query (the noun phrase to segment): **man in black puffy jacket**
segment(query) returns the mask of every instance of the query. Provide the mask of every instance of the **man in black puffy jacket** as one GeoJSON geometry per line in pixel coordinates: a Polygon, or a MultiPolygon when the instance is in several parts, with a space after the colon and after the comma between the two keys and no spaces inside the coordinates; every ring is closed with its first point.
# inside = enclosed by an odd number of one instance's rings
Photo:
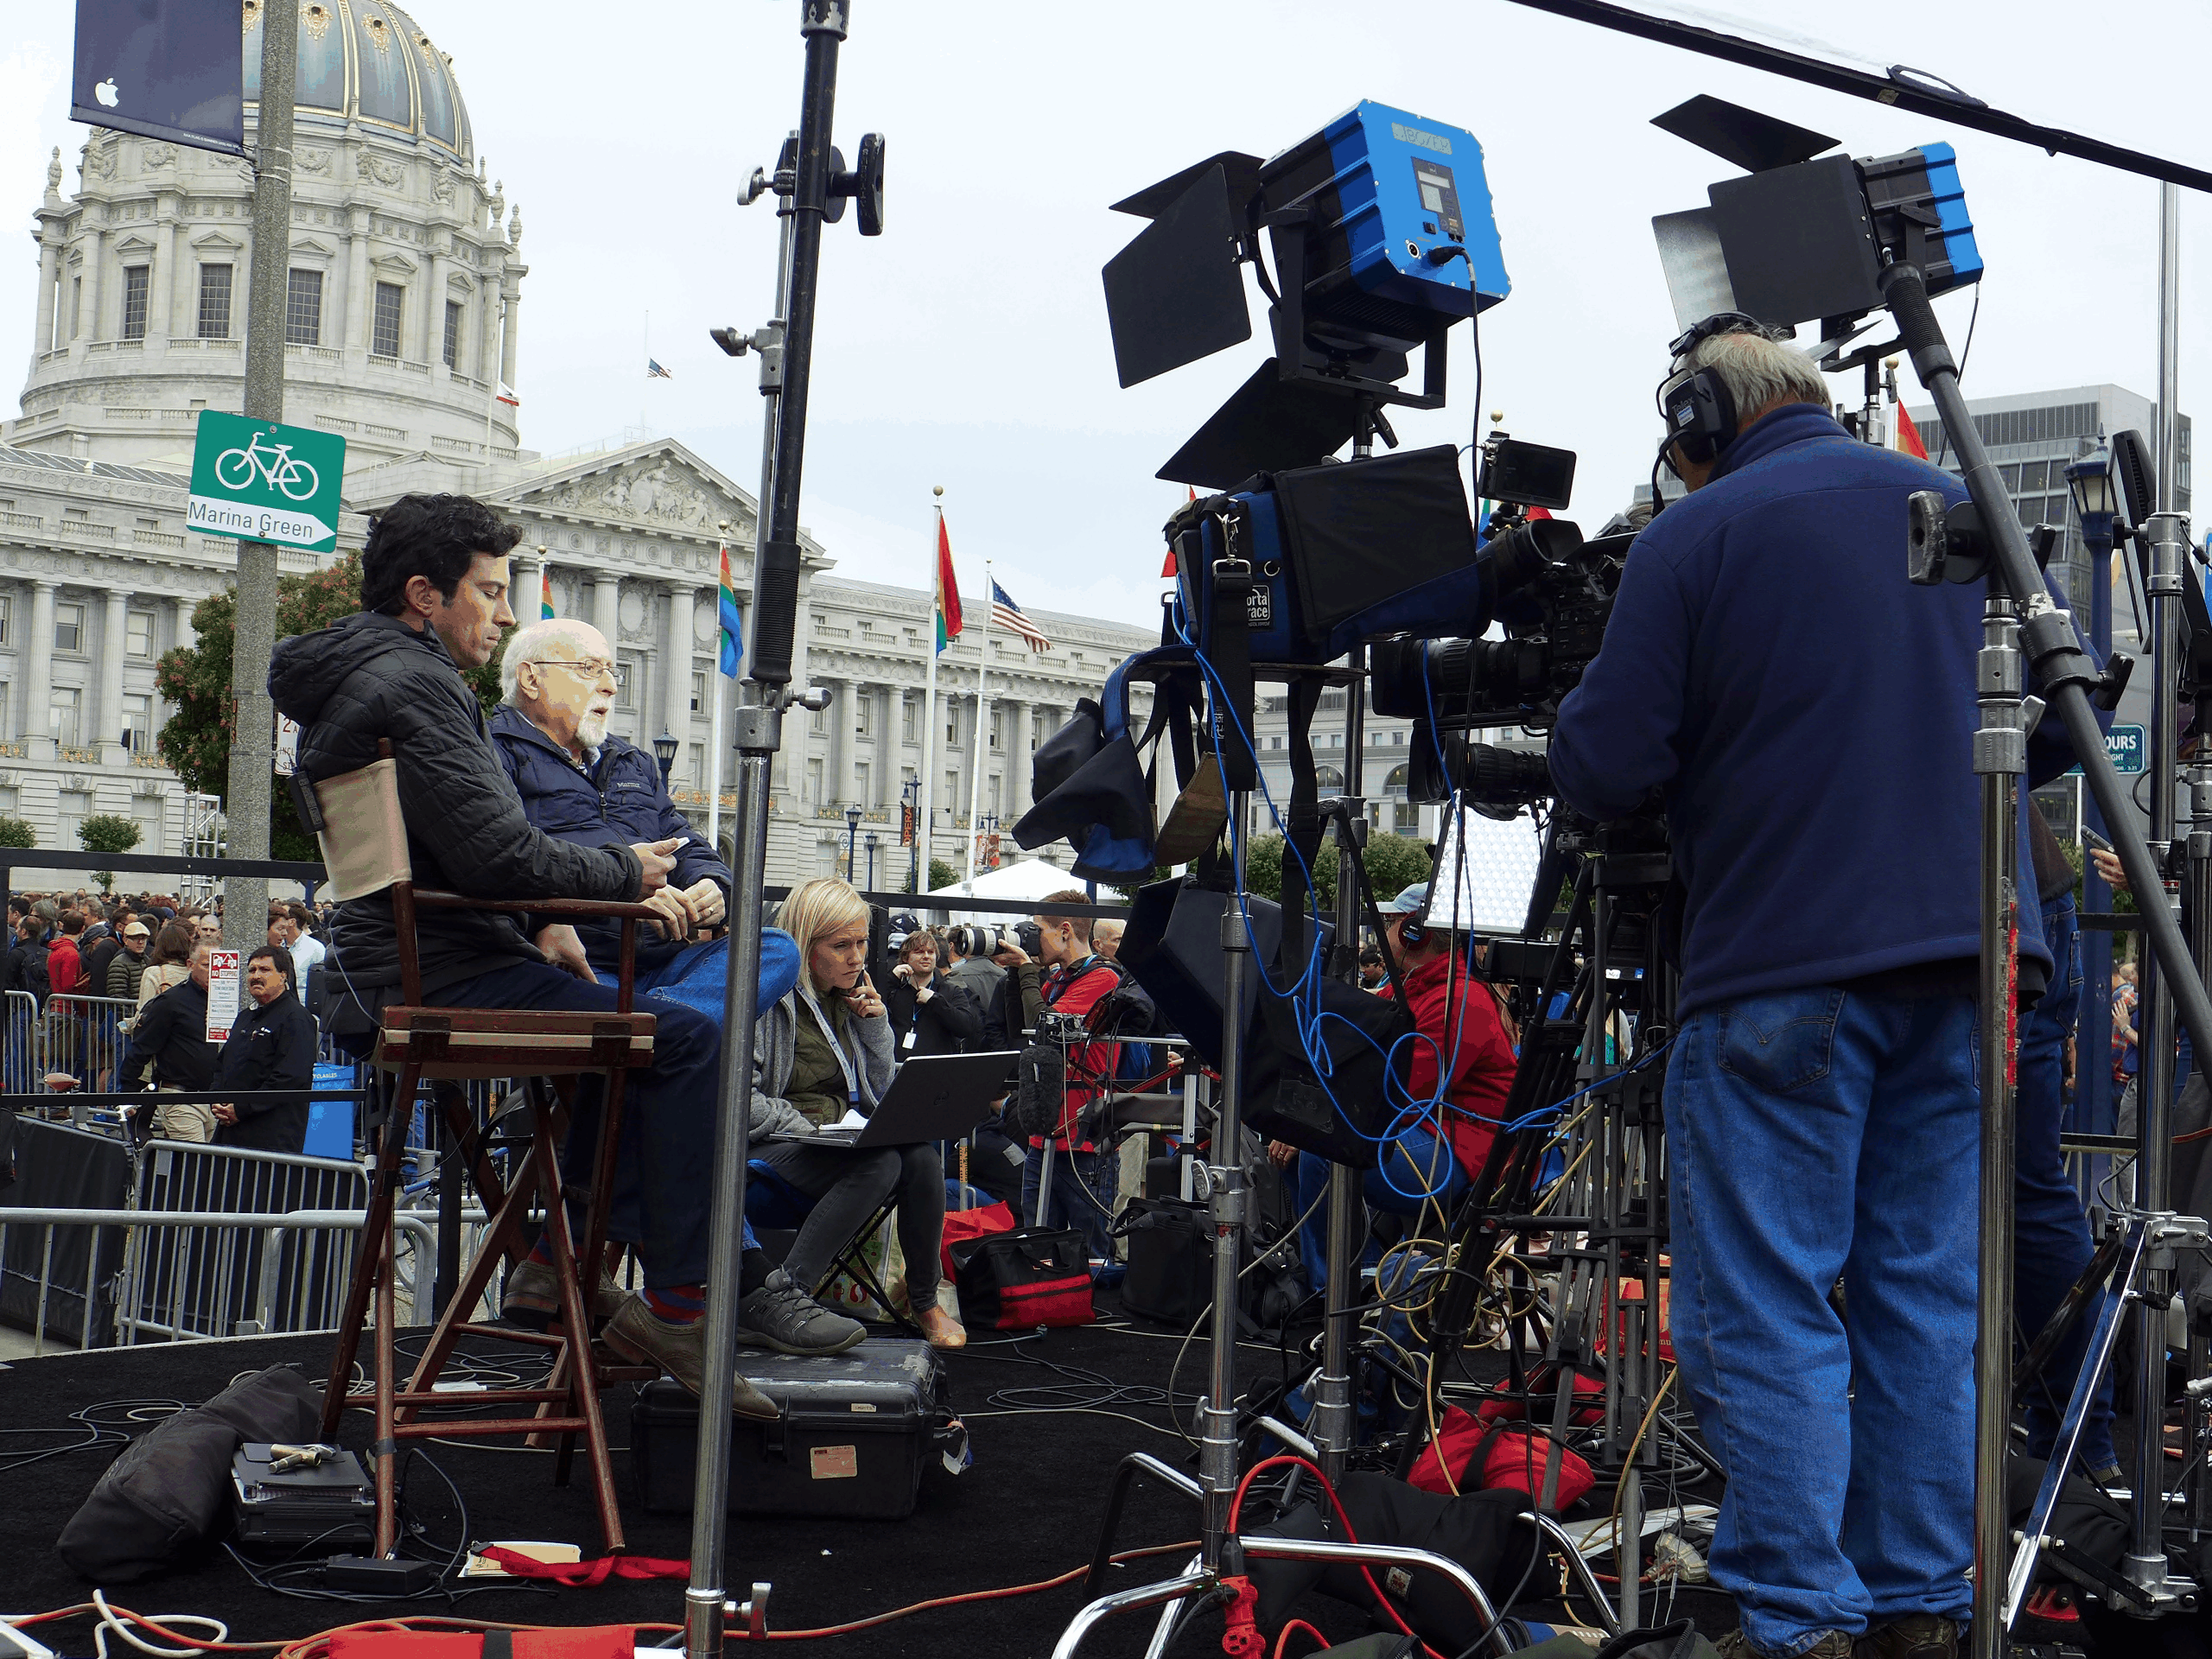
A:
{"type": "MultiPolygon", "coordinates": [[[[374,520],[362,558],[362,611],[320,632],[278,642],[269,683],[278,709],[302,724],[298,767],[311,779],[327,779],[372,764],[381,739],[391,741],[415,881],[481,899],[567,898],[637,901],[664,887],[676,862],[669,842],[588,847],[550,836],[533,828],[490,742],[483,711],[461,672],[489,662],[511,623],[508,554],[521,532],[467,496],[404,496],[374,520]]],[[[660,1007],[652,1065],[632,1074],[612,1225],[639,1241],[646,1290],[630,1299],[603,1281],[590,1300],[609,1316],[606,1340],[627,1357],[657,1363],[696,1392],[701,1388],[715,1110],[716,1026],[690,1009],[660,1007]]],[[[424,910],[416,924],[423,996],[434,1005],[613,1011],[618,993],[556,965],[509,913],[424,910]]],[[[390,896],[379,893],[340,905],[334,924],[329,989],[375,1005],[395,995],[401,975],[390,896]]],[[[734,1402],[741,1414],[772,1418],[776,1408],[740,1376],[734,1402]]]]}

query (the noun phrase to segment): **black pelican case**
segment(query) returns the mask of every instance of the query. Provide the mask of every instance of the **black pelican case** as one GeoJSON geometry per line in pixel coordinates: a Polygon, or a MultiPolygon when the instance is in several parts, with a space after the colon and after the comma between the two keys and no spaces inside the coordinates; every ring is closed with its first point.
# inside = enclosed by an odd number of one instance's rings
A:
{"type": "MultiPolygon", "coordinates": [[[[773,1424],[734,1417],[727,1510],[733,1514],[895,1519],[909,1516],[917,1507],[925,1472],[933,1467],[956,1475],[967,1463],[966,1435],[949,1408],[942,1358],[925,1340],[875,1338],[833,1357],[801,1357],[740,1347],[738,1370],[781,1409],[773,1424]]],[[[688,1512],[693,1506],[698,1437],[698,1401],[678,1384],[664,1377],[642,1388],[632,1412],[631,1455],[641,1506],[650,1513],[688,1512]]]]}

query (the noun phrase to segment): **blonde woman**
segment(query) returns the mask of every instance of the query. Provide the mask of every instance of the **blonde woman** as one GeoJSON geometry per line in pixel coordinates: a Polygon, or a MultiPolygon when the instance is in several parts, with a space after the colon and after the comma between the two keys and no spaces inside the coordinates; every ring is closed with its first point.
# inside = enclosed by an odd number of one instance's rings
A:
{"type": "Polygon", "coordinates": [[[883,1000],[866,972],[869,936],[869,909],[856,890],[843,880],[825,877],[795,888],[780,910],[777,922],[797,943],[800,968],[797,986],[760,1016],[756,1032],[751,1126],[758,1159],[770,1166],[781,1180],[815,1200],[785,1262],[785,1271],[799,1291],[811,1290],[871,1214],[895,1190],[900,1194],[897,1222],[915,1317],[930,1343],[943,1349],[964,1345],[965,1329],[936,1305],[945,1195],[942,1161],[935,1144],[858,1150],[767,1140],[836,1123],[852,1110],[868,1116],[882,1098],[897,1069],[895,1043],[883,1000]]]}

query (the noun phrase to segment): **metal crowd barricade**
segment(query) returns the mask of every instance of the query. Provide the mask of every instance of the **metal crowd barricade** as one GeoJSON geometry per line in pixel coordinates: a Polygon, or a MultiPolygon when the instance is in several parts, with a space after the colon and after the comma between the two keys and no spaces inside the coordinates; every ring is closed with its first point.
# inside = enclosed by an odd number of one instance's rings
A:
{"type": "Polygon", "coordinates": [[[46,1071],[64,1072],[79,1078],[83,1087],[95,1090],[112,1090],[130,1039],[124,1025],[136,1015],[136,1001],[69,994],[51,995],[45,1008],[46,1071]]]}
{"type": "MultiPolygon", "coordinates": [[[[41,1264],[33,1331],[35,1355],[43,1354],[55,1229],[84,1226],[128,1230],[124,1279],[129,1298],[118,1307],[118,1335],[122,1346],[149,1339],[176,1341],[276,1332],[311,1332],[334,1329],[341,1317],[356,1237],[364,1223],[364,1211],[306,1209],[273,1213],[167,1213],[113,1209],[0,1208],[0,1244],[10,1228],[35,1227],[42,1232],[41,1264]],[[188,1234],[200,1235],[207,1258],[232,1265],[251,1259],[254,1271],[213,1274],[214,1300],[181,1274],[162,1282],[137,1275],[130,1264],[139,1259],[140,1242],[154,1236],[173,1241],[188,1234]]],[[[395,1248],[414,1271],[400,1275],[401,1317],[405,1324],[429,1324],[435,1242],[432,1220],[404,1211],[395,1217],[395,1248]]],[[[99,1286],[90,1281],[80,1288],[88,1306],[96,1300],[99,1286]]],[[[174,1262],[186,1251],[173,1249],[152,1254],[174,1262]]]]}
{"type": "Polygon", "coordinates": [[[0,1054],[4,1054],[4,1067],[0,1067],[0,1084],[10,1093],[44,1092],[45,1046],[41,1014],[36,998],[30,992],[9,990],[4,995],[4,1021],[0,1023],[0,1054]]]}

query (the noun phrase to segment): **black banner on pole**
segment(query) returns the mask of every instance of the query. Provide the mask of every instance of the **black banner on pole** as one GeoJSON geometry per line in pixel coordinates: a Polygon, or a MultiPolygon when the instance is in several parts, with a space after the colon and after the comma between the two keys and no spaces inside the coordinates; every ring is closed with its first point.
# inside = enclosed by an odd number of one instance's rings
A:
{"type": "Polygon", "coordinates": [[[243,51],[238,0],[78,0],[71,118],[90,124],[232,155],[243,155],[243,51]]]}

